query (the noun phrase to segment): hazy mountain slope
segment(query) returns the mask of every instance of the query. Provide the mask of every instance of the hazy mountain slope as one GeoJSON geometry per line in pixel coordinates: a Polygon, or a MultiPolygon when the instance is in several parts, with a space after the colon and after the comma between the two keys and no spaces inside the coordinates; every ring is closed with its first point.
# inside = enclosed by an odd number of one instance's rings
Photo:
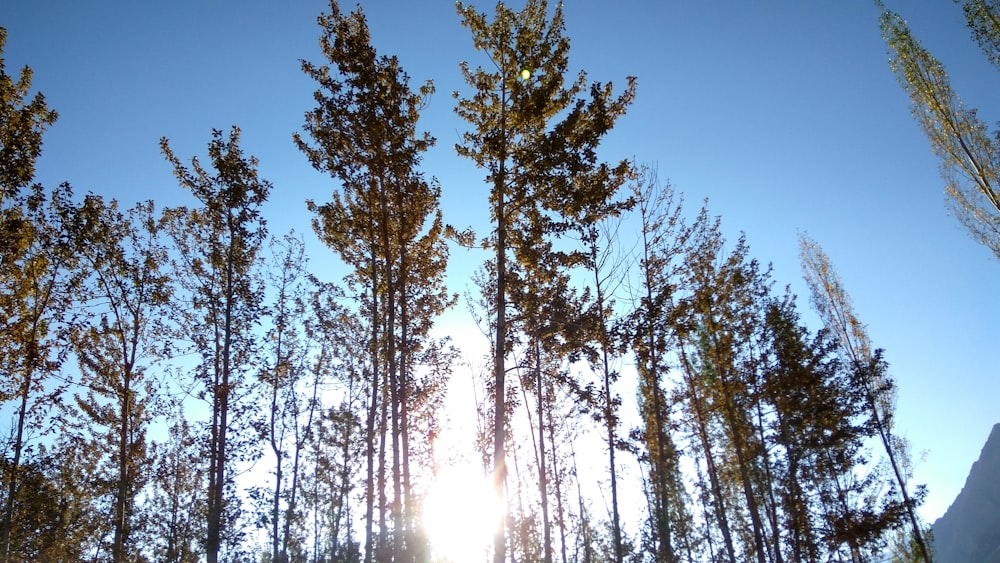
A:
{"type": "Polygon", "coordinates": [[[1000,424],[995,424],[977,462],[973,464],[963,489],[943,516],[936,521],[932,527],[936,558],[939,563],[1000,563],[1000,424]]]}

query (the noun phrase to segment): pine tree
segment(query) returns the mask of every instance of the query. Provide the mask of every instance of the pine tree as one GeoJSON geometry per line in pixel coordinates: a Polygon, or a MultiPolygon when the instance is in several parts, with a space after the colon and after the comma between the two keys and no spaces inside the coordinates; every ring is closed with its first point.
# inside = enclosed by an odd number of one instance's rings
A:
{"type": "Polygon", "coordinates": [[[226,138],[221,130],[214,130],[207,150],[215,174],[204,168],[196,157],[192,161],[192,170],[188,170],[174,154],[166,138],[161,140],[161,148],[181,186],[189,190],[201,207],[171,209],[167,211],[168,228],[176,246],[180,281],[186,291],[187,306],[182,311],[181,332],[191,338],[194,350],[202,361],[195,369],[195,377],[204,387],[203,396],[211,406],[208,446],[209,469],[207,498],[206,549],[208,563],[216,563],[234,518],[239,514],[238,500],[229,496],[227,489],[232,487],[232,463],[249,452],[237,446],[242,426],[248,423],[248,374],[256,362],[254,329],[262,315],[263,288],[257,272],[266,231],[260,210],[271,189],[270,183],[258,177],[256,158],[245,157],[239,144],[240,130],[234,126],[226,138]]]}

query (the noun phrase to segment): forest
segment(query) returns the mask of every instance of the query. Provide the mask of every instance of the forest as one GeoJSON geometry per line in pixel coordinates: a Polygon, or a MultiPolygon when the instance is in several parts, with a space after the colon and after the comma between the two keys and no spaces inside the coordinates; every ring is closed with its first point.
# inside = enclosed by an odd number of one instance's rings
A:
{"type": "MultiPolygon", "coordinates": [[[[2,64],[7,31],[0,27],[0,398],[5,421],[0,468],[0,561],[252,561],[271,563],[467,561],[666,562],[933,561],[931,539],[917,512],[927,490],[915,482],[909,444],[893,423],[897,385],[826,251],[805,233],[798,237],[802,272],[810,293],[804,306],[752,253],[746,236],[728,240],[707,204],[693,206],[649,165],[627,159],[604,161],[600,145],[635,100],[639,79],[601,83],[571,72],[564,5],[528,0],[519,11],[500,3],[489,13],[459,2],[455,10],[482,65],[460,64],[467,90],[453,93],[454,112],[468,125],[454,151],[481,171],[492,224],[479,233],[441,212],[442,187],[422,159],[437,140],[417,123],[435,84],[412,82],[396,55],[378,52],[361,7],[347,12],[334,0],[317,21],[323,59],[300,64],[316,90],[293,142],[309,165],[329,179],[329,199],[304,203],[327,256],[308,256],[302,234],[270,232],[263,206],[275,195],[236,127],[212,130],[204,156],[180,155],[166,136],[159,147],[189,205],[160,208],[152,199],[126,208],[114,199],[35,181],[35,165],[57,113],[33,87],[30,66],[16,72],[2,64]],[[449,544],[479,531],[435,523],[434,491],[448,486],[449,459],[434,447],[444,424],[448,381],[460,375],[464,350],[434,328],[444,312],[464,305],[491,346],[477,375],[476,441],[467,445],[487,486],[479,514],[458,515],[485,525],[485,542],[459,554],[449,544]],[[449,258],[468,247],[487,254],[464,299],[444,279],[449,258]],[[321,279],[309,261],[337,260],[349,273],[341,279],[321,279]],[[808,327],[805,308],[822,323],[808,327]]],[[[882,30],[895,72],[940,160],[958,218],[1000,258],[999,150],[983,124],[958,102],[939,63],[912,37],[902,17],[882,7],[882,30]]],[[[962,2],[974,38],[994,64],[1000,64],[1000,8],[994,0],[962,2]]]]}

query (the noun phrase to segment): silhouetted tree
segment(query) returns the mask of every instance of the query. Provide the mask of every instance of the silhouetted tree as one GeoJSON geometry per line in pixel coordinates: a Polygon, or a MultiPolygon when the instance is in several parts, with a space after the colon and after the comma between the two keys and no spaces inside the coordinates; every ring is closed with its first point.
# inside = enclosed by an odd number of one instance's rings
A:
{"type": "MultiPolygon", "coordinates": [[[[507,315],[512,292],[509,277],[516,255],[526,249],[512,237],[517,225],[540,220],[544,226],[541,232],[548,236],[566,230],[567,207],[601,199],[575,192],[594,167],[596,146],[634,97],[634,81],[630,78],[628,90],[618,98],[612,96],[612,85],[588,84],[583,72],[567,84],[569,40],[564,35],[563,5],[557,5],[551,16],[545,0],[530,0],[519,13],[498,3],[492,20],[471,6],[456,5],[463,24],[472,34],[474,47],[490,61],[490,68],[461,65],[462,73],[472,90],[466,98],[457,93],[457,114],[468,122],[473,130],[466,132],[455,150],[488,171],[486,180],[492,186],[488,200],[495,231],[483,242],[496,252],[490,270],[496,281],[491,285],[494,340],[493,345],[493,458],[495,487],[498,498],[503,498],[506,469],[505,455],[506,415],[506,358],[512,347],[507,315]],[[581,95],[589,90],[590,100],[581,95]]],[[[494,544],[494,560],[499,563],[505,560],[505,518],[500,518],[494,544]]]]}
{"type": "Polygon", "coordinates": [[[226,138],[221,130],[213,130],[208,153],[214,173],[204,168],[196,157],[192,161],[192,170],[188,170],[174,154],[166,138],[161,140],[161,148],[181,186],[189,190],[201,207],[167,210],[168,228],[176,246],[178,281],[186,291],[180,330],[192,339],[193,349],[201,358],[193,373],[204,389],[202,396],[211,406],[208,443],[208,483],[206,552],[209,563],[217,563],[228,523],[239,511],[237,506],[227,506],[233,499],[227,496],[227,489],[232,487],[231,463],[250,452],[234,446],[248,423],[247,404],[248,384],[247,377],[256,363],[256,340],[254,330],[262,315],[263,284],[257,272],[266,231],[260,209],[271,189],[270,183],[257,176],[257,159],[244,157],[239,143],[241,131],[234,126],[226,138]],[[240,431],[229,434],[234,424],[240,431]]]}
{"type": "Polygon", "coordinates": [[[330,2],[330,12],[319,17],[322,32],[320,43],[329,66],[302,62],[303,71],[318,83],[317,107],[306,114],[305,132],[313,139],[311,145],[297,133],[294,140],[316,169],[329,173],[342,184],[329,203],[318,205],[310,201],[309,207],[316,215],[313,224],[319,237],[353,269],[348,282],[357,289],[370,334],[370,385],[368,419],[368,489],[366,493],[365,559],[410,561],[425,550],[416,532],[416,504],[411,473],[411,416],[418,393],[415,372],[421,354],[434,347],[427,338],[435,317],[456,300],[444,288],[443,273],[447,258],[442,219],[439,210],[440,188],[417,172],[422,153],[435,143],[430,135],[418,133],[415,126],[425,99],[434,91],[430,81],[413,91],[397,57],[379,56],[371,43],[366,19],[360,9],[344,16],[335,1],[330,2]],[[376,494],[378,498],[378,542],[373,532],[376,494]],[[391,502],[386,481],[391,478],[391,502]]]}
{"type": "Polygon", "coordinates": [[[90,278],[79,298],[93,316],[90,321],[73,332],[73,342],[81,373],[81,383],[87,393],[74,395],[86,425],[91,426],[92,439],[110,463],[108,481],[114,484],[110,518],[113,526],[112,560],[116,563],[134,559],[136,548],[129,536],[136,523],[135,498],[143,487],[148,468],[146,429],[155,415],[156,383],[147,373],[150,364],[163,356],[159,346],[165,335],[159,326],[172,291],[164,269],[167,264],[167,252],[158,239],[158,222],[152,202],[138,204],[126,213],[119,212],[116,201],[106,203],[98,196],[90,196],[74,211],[78,225],[78,257],[90,278]]]}

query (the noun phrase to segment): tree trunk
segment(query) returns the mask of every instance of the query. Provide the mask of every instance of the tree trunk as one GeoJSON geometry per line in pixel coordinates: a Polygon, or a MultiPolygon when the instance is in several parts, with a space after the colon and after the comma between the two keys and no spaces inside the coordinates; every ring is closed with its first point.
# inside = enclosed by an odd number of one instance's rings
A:
{"type": "MultiPolygon", "coordinates": [[[[31,365],[25,375],[20,394],[20,404],[17,414],[17,427],[13,449],[13,458],[8,469],[8,479],[2,526],[0,530],[0,542],[2,542],[3,556],[4,563],[8,563],[10,559],[11,530],[13,519],[14,507],[18,485],[17,480],[20,467],[20,461],[24,446],[23,438],[27,412],[31,381],[31,365]]],[[[29,363],[32,358],[29,353],[29,363]]]]}
{"type": "Polygon", "coordinates": [[[704,453],[712,494],[715,501],[714,511],[719,528],[721,532],[729,563],[736,563],[735,551],[728,522],[722,490],[711,449],[711,443],[709,438],[706,419],[701,399],[698,395],[695,383],[691,373],[691,368],[682,349],[681,356],[684,366],[685,378],[689,391],[689,400],[693,410],[698,433],[704,453]]]}
{"type": "Polygon", "coordinates": [[[535,365],[534,370],[537,400],[539,459],[539,486],[542,514],[543,536],[543,555],[545,563],[552,563],[551,531],[549,517],[547,487],[548,482],[546,468],[545,445],[544,392],[541,365],[541,352],[539,343],[536,336],[534,344],[535,365]]]}
{"type": "Polygon", "coordinates": [[[551,445],[551,452],[552,458],[551,471],[554,476],[555,495],[557,506],[557,516],[559,524],[561,557],[561,563],[567,563],[567,556],[565,516],[562,497],[561,478],[557,462],[556,447],[556,437],[554,429],[554,422],[552,414],[552,409],[547,410],[549,437],[551,445]]]}
{"type": "Polygon", "coordinates": [[[496,246],[496,341],[494,347],[494,449],[493,453],[494,469],[494,491],[499,505],[504,512],[498,516],[497,527],[494,537],[494,563],[504,563],[506,558],[505,525],[507,509],[504,497],[504,488],[506,476],[505,453],[504,449],[506,424],[505,379],[506,329],[506,247],[507,229],[505,209],[506,187],[506,106],[507,98],[506,83],[504,82],[501,98],[501,152],[498,159],[499,165],[494,187],[496,195],[497,237],[496,246]]]}
{"type": "Polygon", "coordinates": [[[121,419],[119,431],[117,488],[114,512],[114,534],[112,552],[112,558],[115,563],[122,563],[126,561],[127,557],[125,546],[128,534],[128,495],[130,475],[128,471],[129,449],[129,418],[131,414],[130,403],[130,389],[131,377],[126,373],[120,407],[121,419]]]}
{"type": "MultiPolygon", "coordinates": [[[[369,289],[371,302],[371,333],[369,345],[369,351],[371,366],[371,380],[370,387],[371,399],[368,411],[366,430],[366,458],[367,464],[365,530],[365,562],[370,563],[374,560],[375,546],[374,530],[375,466],[376,455],[375,444],[380,387],[379,385],[381,374],[378,358],[378,334],[376,285],[374,280],[369,280],[371,285],[369,289]]],[[[374,266],[375,260],[372,256],[369,263],[374,266]]]]}
{"type": "Polygon", "coordinates": [[[617,420],[614,411],[611,383],[612,379],[609,360],[609,351],[610,343],[605,318],[604,297],[597,255],[597,243],[595,234],[594,240],[590,241],[590,266],[594,275],[596,296],[600,327],[600,338],[602,369],[604,393],[604,416],[607,433],[612,506],[612,520],[615,562],[622,563],[624,557],[618,503],[617,471],[616,464],[616,424],[617,420]]]}

